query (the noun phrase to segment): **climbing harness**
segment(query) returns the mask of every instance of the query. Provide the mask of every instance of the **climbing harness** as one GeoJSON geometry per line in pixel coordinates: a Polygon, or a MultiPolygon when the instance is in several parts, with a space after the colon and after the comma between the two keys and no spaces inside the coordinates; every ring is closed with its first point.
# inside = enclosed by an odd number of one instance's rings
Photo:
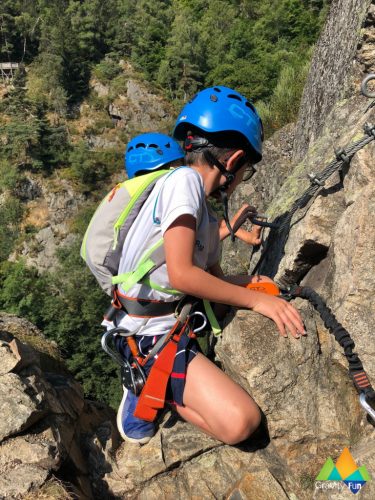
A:
{"type": "Polygon", "coordinates": [[[349,333],[337,320],[335,316],[318,293],[309,287],[292,285],[282,290],[281,296],[288,300],[298,297],[309,301],[317,311],[323,321],[325,326],[344,350],[344,354],[348,360],[349,368],[349,374],[359,395],[360,404],[375,423],[375,391],[370,382],[357,353],[353,352],[355,344],[349,333]]]}
{"type": "Polygon", "coordinates": [[[139,359],[139,352],[134,337],[135,333],[119,327],[109,330],[103,334],[101,341],[102,348],[115,362],[121,366],[122,370],[122,382],[125,387],[136,395],[139,395],[146,382],[146,376],[139,359]],[[111,344],[114,344],[114,340],[117,335],[125,337],[131,350],[133,357],[130,362],[117,351],[111,344]]]}
{"type": "Polygon", "coordinates": [[[139,351],[135,338],[138,331],[129,331],[124,328],[118,327],[109,330],[103,334],[101,342],[103,350],[121,367],[122,375],[122,384],[139,398],[134,415],[139,418],[150,421],[154,421],[158,410],[164,407],[167,387],[172,371],[178,345],[182,336],[186,335],[190,338],[196,338],[197,333],[203,330],[208,322],[205,315],[199,311],[191,311],[193,304],[188,300],[181,308],[180,313],[175,313],[176,321],[172,329],[161,337],[146,356],[142,355],[139,351]],[[115,345],[116,337],[124,337],[129,347],[131,355],[129,360],[120,355],[115,345]],[[199,327],[192,329],[193,319],[196,315],[203,320],[199,327]],[[144,367],[151,359],[155,360],[147,377],[144,367]]]}

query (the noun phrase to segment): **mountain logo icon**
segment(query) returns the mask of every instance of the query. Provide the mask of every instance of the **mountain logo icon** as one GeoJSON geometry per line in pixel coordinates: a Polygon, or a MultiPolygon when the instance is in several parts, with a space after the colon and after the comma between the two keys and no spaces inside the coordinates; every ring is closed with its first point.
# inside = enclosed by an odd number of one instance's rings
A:
{"type": "Polygon", "coordinates": [[[345,447],[335,464],[331,457],[328,458],[316,478],[316,481],[343,481],[353,494],[355,494],[359,492],[366,482],[370,481],[371,477],[365,466],[358,467],[347,447],[345,447]]]}

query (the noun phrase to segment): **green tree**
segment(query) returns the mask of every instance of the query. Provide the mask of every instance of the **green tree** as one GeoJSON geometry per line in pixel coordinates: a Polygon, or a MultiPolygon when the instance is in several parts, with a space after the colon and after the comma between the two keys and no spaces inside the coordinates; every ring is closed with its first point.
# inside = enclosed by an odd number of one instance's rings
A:
{"type": "Polygon", "coordinates": [[[165,51],[164,57],[160,64],[157,81],[166,90],[173,99],[182,99],[186,100],[187,96],[194,94],[198,88],[203,76],[202,71],[202,67],[204,63],[203,51],[199,41],[199,33],[192,14],[188,8],[178,4],[169,39],[165,51]]]}
{"type": "Polygon", "coordinates": [[[131,57],[137,68],[144,72],[146,78],[152,80],[156,79],[159,66],[164,57],[166,44],[172,19],[171,16],[171,0],[139,0],[136,5],[132,21],[132,27],[134,31],[134,44],[132,48],[131,57]]]}

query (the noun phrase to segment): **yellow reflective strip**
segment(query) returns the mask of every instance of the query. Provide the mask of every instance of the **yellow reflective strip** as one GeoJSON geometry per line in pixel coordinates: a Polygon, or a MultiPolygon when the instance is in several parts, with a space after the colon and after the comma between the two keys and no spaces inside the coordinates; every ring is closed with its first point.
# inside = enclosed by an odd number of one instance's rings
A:
{"type": "Polygon", "coordinates": [[[159,285],[152,281],[149,277],[144,277],[140,282],[140,283],[150,287],[152,289],[166,293],[173,295],[184,295],[183,292],[174,289],[163,287],[159,285]]]}
{"type": "Polygon", "coordinates": [[[145,276],[155,265],[153,261],[150,259],[142,263],[142,265],[138,266],[136,270],[132,273],[128,273],[128,276],[124,280],[118,279],[125,275],[123,274],[112,278],[112,284],[120,284],[124,291],[127,292],[145,276]]]}
{"type": "Polygon", "coordinates": [[[222,330],[219,324],[211,306],[211,304],[208,300],[204,299],[203,302],[206,314],[211,326],[213,332],[215,336],[219,336],[222,332],[222,330]]]}

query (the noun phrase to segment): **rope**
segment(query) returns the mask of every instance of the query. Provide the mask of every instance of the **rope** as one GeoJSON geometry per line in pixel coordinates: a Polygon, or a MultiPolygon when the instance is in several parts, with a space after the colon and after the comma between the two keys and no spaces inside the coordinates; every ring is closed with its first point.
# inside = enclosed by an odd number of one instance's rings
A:
{"type": "MultiPolygon", "coordinates": [[[[365,123],[364,127],[364,131],[366,135],[346,148],[341,150],[335,150],[336,159],[332,161],[317,175],[309,174],[311,185],[307,189],[293,204],[289,211],[281,217],[279,216],[274,220],[272,224],[277,227],[271,229],[267,239],[266,246],[252,273],[256,274],[262,265],[270,247],[270,242],[277,238],[280,242],[280,237],[283,233],[283,243],[285,246],[290,227],[290,223],[295,213],[301,208],[305,207],[309,201],[316,197],[325,184],[328,178],[335,172],[340,170],[344,165],[349,165],[353,156],[360,150],[375,139],[375,125],[365,123]]],[[[307,213],[307,209],[304,215],[307,213]]]]}
{"type": "Polygon", "coordinates": [[[337,171],[341,169],[344,165],[348,165],[354,155],[369,143],[375,139],[375,126],[366,125],[365,131],[367,135],[355,142],[347,148],[336,152],[336,159],[331,162],[324,168],[320,174],[316,176],[310,175],[310,179],[311,185],[294,204],[279,227],[278,232],[283,231],[289,224],[295,212],[306,205],[311,199],[324,185],[327,179],[333,175],[337,171]]]}
{"type": "Polygon", "coordinates": [[[334,335],[335,339],[343,349],[349,365],[349,374],[352,379],[354,385],[359,394],[363,393],[370,402],[375,403],[375,392],[364,369],[358,354],[353,351],[355,344],[347,330],[339,323],[329,307],[325,303],[318,293],[309,287],[293,286],[287,290],[287,298],[294,298],[299,297],[309,301],[318,312],[326,328],[334,335]]]}

